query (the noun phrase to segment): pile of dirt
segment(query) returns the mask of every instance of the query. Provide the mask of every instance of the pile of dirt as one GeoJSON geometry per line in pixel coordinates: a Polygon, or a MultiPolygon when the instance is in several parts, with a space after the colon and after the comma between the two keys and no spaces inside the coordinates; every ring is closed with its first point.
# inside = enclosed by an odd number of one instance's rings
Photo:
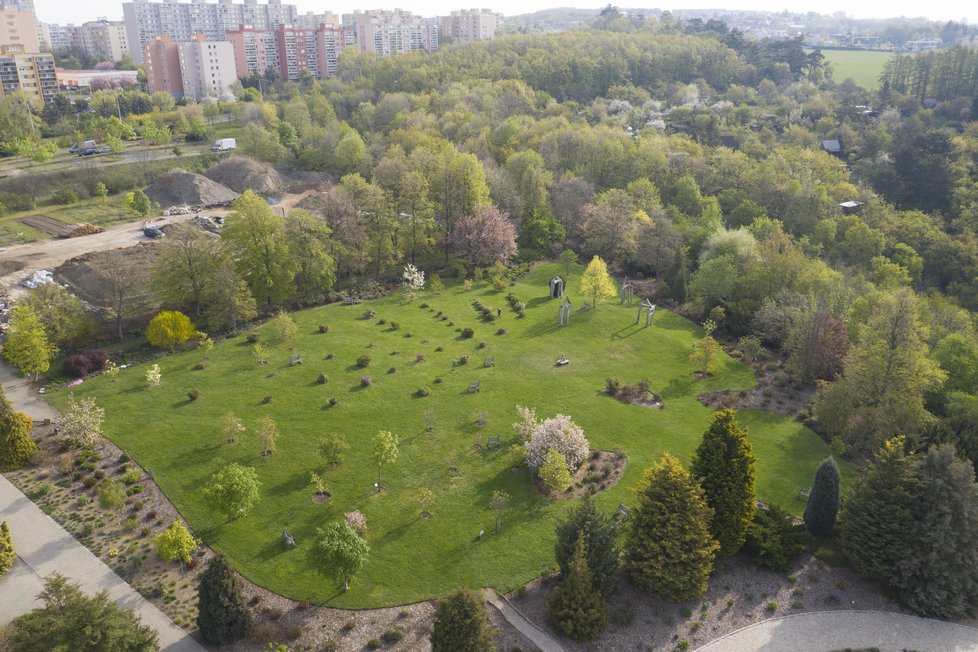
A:
{"type": "Polygon", "coordinates": [[[287,184],[286,180],[270,165],[242,156],[230,156],[208,170],[204,175],[209,179],[239,193],[251,190],[265,196],[278,195],[285,191],[287,184]]]}
{"type": "Polygon", "coordinates": [[[147,196],[154,202],[161,206],[166,207],[176,205],[184,205],[210,207],[227,205],[239,196],[240,194],[204,176],[179,170],[174,170],[162,177],[145,191],[147,196]]]}

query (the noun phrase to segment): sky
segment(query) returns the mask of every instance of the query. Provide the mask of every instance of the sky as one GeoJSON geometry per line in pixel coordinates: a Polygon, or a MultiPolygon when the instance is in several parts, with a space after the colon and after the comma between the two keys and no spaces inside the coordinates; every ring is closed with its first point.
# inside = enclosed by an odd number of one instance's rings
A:
{"type": "MultiPolygon", "coordinates": [[[[721,7],[729,9],[803,12],[816,11],[825,15],[840,11],[853,18],[917,17],[922,15],[935,20],[967,20],[972,24],[978,23],[978,3],[973,0],[938,0],[924,4],[916,0],[864,0],[860,3],[849,0],[731,0],[667,0],[661,4],[644,5],[633,0],[611,3],[621,7],[655,7],[665,9],[695,9],[721,7]]],[[[506,15],[515,15],[552,7],[567,6],[586,8],[603,6],[608,3],[591,0],[479,0],[473,3],[462,0],[380,0],[376,2],[360,0],[282,0],[296,4],[301,12],[307,11],[348,13],[354,9],[383,9],[402,8],[424,16],[444,15],[455,9],[471,7],[486,7],[506,15]]],[[[85,2],[70,2],[66,0],[35,0],[36,13],[42,21],[56,23],[80,23],[102,17],[112,20],[122,20],[121,0],[89,0],[85,2]]]]}

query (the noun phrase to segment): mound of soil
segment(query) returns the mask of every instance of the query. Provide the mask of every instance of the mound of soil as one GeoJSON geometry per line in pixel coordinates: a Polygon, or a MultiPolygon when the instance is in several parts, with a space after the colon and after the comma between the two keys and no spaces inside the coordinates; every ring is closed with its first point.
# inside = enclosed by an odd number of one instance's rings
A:
{"type": "Polygon", "coordinates": [[[270,165],[242,156],[230,156],[208,170],[204,175],[209,179],[241,194],[249,189],[262,195],[278,195],[285,191],[287,184],[286,180],[270,165]]]}
{"type": "Polygon", "coordinates": [[[228,204],[238,197],[240,194],[204,176],[188,172],[175,170],[168,173],[148,188],[145,192],[148,197],[162,207],[178,205],[195,205],[205,207],[223,206],[228,204]]]}

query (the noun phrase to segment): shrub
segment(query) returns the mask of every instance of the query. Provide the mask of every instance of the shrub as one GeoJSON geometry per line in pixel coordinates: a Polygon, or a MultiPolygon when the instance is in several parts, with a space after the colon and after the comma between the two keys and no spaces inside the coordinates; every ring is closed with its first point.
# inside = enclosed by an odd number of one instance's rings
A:
{"type": "Polygon", "coordinates": [[[326,374],[324,373],[320,373],[317,378],[317,383],[321,384],[325,384],[328,382],[328,378],[326,374]]]}
{"type": "Polygon", "coordinates": [[[773,612],[777,610],[777,603],[773,601],[769,601],[764,608],[768,611],[773,612]]]}
{"type": "Polygon", "coordinates": [[[123,525],[125,530],[131,532],[135,530],[138,526],[139,521],[136,517],[132,516],[125,518],[123,525]]]}
{"type": "Polygon", "coordinates": [[[396,367],[391,367],[388,371],[387,373],[389,374],[393,374],[397,373],[397,371],[396,367]]]}
{"type": "Polygon", "coordinates": [[[440,601],[435,616],[430,640],[432,652],[454,652],[458,650],[466,650],[472,652],[487,652],[495,649],[493,642],[493,633],[489,625],[482,602],[481,597],[468,590],[462,590],[440,601]]]}
{"type": "Polygon", "coordinates": [[[79,352],[90,362],[90,371],[100,371],[104,369],[109,359],[108,353],[101,349],[96,348],[94,349],[86,349],[79,352]]]}
{"type": "Polygon", "coordinates": [[[758,509],[748,530],[744,549],[760,564],[773,570],[783,571],[788,569],[792,558],[803,552],[808,538],[803,525],[793,525],[792,515],[773,505],[766,509],[758,509]]]}
{"type": "Polygon", "coordinates": [[[444,350],[442,346],[439,346],[435,348],[435,352],[441,352],[444,350]]]}
{"type": "Polygon", "coordinates": [[[400,329],[400,323],[396,321],[392,321],[390,324],[392,330],[396,331],[400,329]]]}
{"type": "Polygon", "coordinates": [[[474,329],[470,328],[471,327],[467,327],[462,330],[461,336],[466,339],[471,338],[474,336],[474,329]]]}
{"type": "Polygon", "coordinates": [[[127,495],[130,496],[142,493],[144,490],[144,486],[137,484],[128,488],[126,492],[127,495]]]}
{"type": "Polygon", "coordinates": [[[425,397],[429,395],[430,393],[429,389],[424,387],[417,389],[417,395],[421,397],[425,397]]]}
{"type": "Polygon", "coordinates": [[[436,384],[440,384],[442,383],[442,379],[441,377],[437,377],[433,379],[433,383],[436,384]]]}
{"type": "Polygon", "coordinates": [[[318,326],[319,333],[326,333],[330,330],[329,329],[328,325],[322,324],[318,326]]]}
{"type": "Polygon", "coordinates": [[[398,642],[405,637],[407,632],[403,626],[398,625],[385,631],[381,637],[383,641],[388,644],[393,644],[398,642]]]}
{"type": "Polygon", "coordinates": [[[360,385],[363,387],[370,387],[373,383],[372,376],[367,375],[360,377],[360,385]]]}
{"type": "Polygon", "coordinates": [[[246,341],[253,344],[259,342],[260,338],[259,333],[253,332],[246,335],[246,341]]]}
{"type": "Polygon", "coordinates": [[[82,484],[86,489],[90,489],[96,485],[98,481],[94,476],[88,476],[83,479],[82,484]]]}
{"type": "Polygon", "coordinates": [[[622,387],[621,383],[618,379],[609,377],[606,381],[606,390],[609,395],[616,396],[620,392],[622,387]]]}
{"type": "Polygon", "coordinates": [[[334,407],[338,405],[338,401],[335,397],[331,397],[328,402],[328,404],[332,407],[334,407]]]}
{"type": "Polygon", "coordinates": [[[364,319],[372,319],[375,315],[376,317],[376,313],[377,312],[372,309],[368,309],[364,311],[363,316],[364,319]]]}
{"type": "Polygon", "coordinates": [[[500,328],[496,330],[496,335],[505,335],[506,333],[506,329],[504,328],[500,328]]]}
{"type": "Polygon", "coordinates": [[[366,647],[371,650],[376,650],[382,647],[382,643],[378,638],[374,638],[367,641],[366,647]]]}
{"type": "Polygon", "coordinates": [[[133,511],[138,511],[142,510],[144,506],[144,502],[141,500],[136,500],[133,504],[133,511]]]}
{"type": "Polygon", "coordinates": [[[199,398],[200,392],[198,389],[194,388],[194,389],[189,390],[187,396],[190,401],[195,401],[199,398]]]}
{"type": "Polygon", "coordinates": [[[363,355],[357,358],[356,363],[359,368],[365,368],[370,365],[371,360],[370,356],[366,355],[363,355]]]}
{"type": "Polygon", "coordinates": [[[422,363],[426,361],[426,356],[423,354],[418,353],[420,354],[417,354],[415,359],[416,363],[422,363]]]}
{"type": "Polygon", "coordinates": [[[71,188],[60,188],[51,194],[51,199],[54,204],[63,205],[68,205],[76,203],[79,201],[79,195],[71,188]]]}
{"type": "Polygon", "coordinates": [[[262,400],[262,404],[267,404],[271,402],[273,397],[270,395],[265,395],[262,400]]]}
{"type": "Polygon", "coordinates": [[[91,369],[91,364],[88,358],[80,354],[73,354],[65,358],[62,362],[62,373],[66,376],[73,378],[81,378],[88,374],[91,369]]]}
{"type": "Polygon", "coordinates": [[[378,325],[385,325],[387,324],[387,320],[383,318],[377,321],[378,325]]]}
{"type": "Polygon", "coordinates": [[[457,364],[462,365],[464,365],[468,363],[470,359],[470,355],[463,355],[458,359],[457,364]]]}

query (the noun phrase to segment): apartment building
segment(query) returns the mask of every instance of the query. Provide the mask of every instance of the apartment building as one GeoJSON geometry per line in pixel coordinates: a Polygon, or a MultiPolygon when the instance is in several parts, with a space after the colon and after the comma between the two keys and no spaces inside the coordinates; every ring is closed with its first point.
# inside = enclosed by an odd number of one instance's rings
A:
{"type": "Polygon", "coordinates": [[[343,27],[350,30],[354,33],[357,45],[362,52],[371,52],[385,56],[421,51],[432,52],[438,49],[438,33],[439,21],[435,19],[426,19],[403,10],[396,9],[391,11],[385,10],[356,11],[343,16],[343,27]]]}
{"type": "Polygon", "coordinates": [[[29,53],[20,45],[0,45],[0,95],[7,95],[19,90],[42,103],[48,101],[57,95],[59,91],[53,56],[48,53],[29,53]]]}
{"type": "Polygon", "coordinates": [[[168,92],[176,98],[189,97],[198,100],[209,97],[220,98],[232,97],[231,87],[237,79],[233,46],[227,41],[210,42],[202,34],[189,41],[179,43],[164,35],[145,45],[143,53],[148,85],[152,91],[168,92]]]}
{"type": "Polygon", "coordinates": [[[120,21],[101,20],[87,22],[70,30],[70,43],[73,48],[99,61],[108,61],[115,62],[121,60],[124,54],[129,53],[129,49],[127,31],[124,23],[120,21]]]}
{"type": "Polygon", "coordinates": [[[502,26],[503,18],[502,14],[495,13],[488,9],[466,9],[462,10],[452,11],[450,15],[441,19],[441,30],[443,34],[461,42],[493,40],[496,29],[502,26]]]}
{"type": "Polygon", "coordinates": [[[22,46],[25,53],[36,53],[40,51],[37,25],[34,13],[21,10],[13,5],[4,5],[0,10],[0,45],[11,45],[22,46]]]}
{"type": "Polygon", "coordinates": [[[227,32],[245,24],[260,29],[270,29],[282,24],[289,25],[294,23],[298,14],[295,5],[282,4],[281,0],[268,0],[267,4],[258,4],[256,0],[248,0],[242,4],[227,0],[211,3],[200,0],[185,3],[172,1],[154,2],[147,0],[135,0],[123,3],[123,13],[130,50],[136,62],[141,62],[144,44],[151,43],[159,36],[168,36],[175,42],[188,42],[198,35],[203,35],[210,41],[225,41],[227,32]]]}
{"type": "Polygon", "coordinates": [[[343,48],[356,45],[352,32],[322,23],[315,28],[281,25],[273,29],[259,29],[244,25],[226,35],[234,49],[235,65],[238,77],[246,77],[254,72],[261,74],[270,68],[277,70],[284,79],[299,80],[304,71],[309,71],[316,79],[335,76],[338,58],[343,48]]]}

